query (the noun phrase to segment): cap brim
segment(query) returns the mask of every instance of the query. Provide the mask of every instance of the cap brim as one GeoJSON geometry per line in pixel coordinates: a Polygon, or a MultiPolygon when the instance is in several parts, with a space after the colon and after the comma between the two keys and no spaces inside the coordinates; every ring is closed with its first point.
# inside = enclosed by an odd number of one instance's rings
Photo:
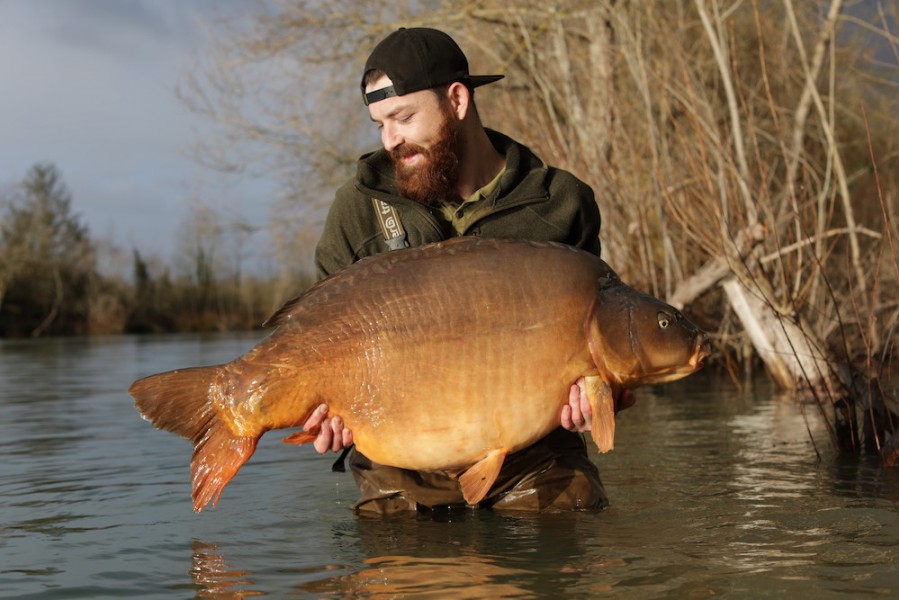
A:
{"type": "Polygon", "coordinates": [[[504,78],[504,75],[487,75],[473,76],[469,76],[470,83],[473,88],[492,83],[504,78]]]}

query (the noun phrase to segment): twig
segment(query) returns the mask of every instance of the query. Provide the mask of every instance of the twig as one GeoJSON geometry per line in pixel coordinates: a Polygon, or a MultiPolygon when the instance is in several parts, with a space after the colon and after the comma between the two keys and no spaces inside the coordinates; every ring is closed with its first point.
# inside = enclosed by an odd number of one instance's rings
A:
{"type": "MultiPolygon", "coordinates": [[[[780,248],[775,252],[770,253],[759,259],[760,264],[766,264],[777,258],[827,238],[850,233],[848,226],[827,231],[793,243],[787,246],[780,248]]],[[[881,239],[882,235],[875,231],[862,227],[857,227],[854,232],[863,234],[876,239],[881,239]]]]}
{"type": "MultiPolygon", "coordinates": [[[[748,187],[749,171],[743,140],[742,128],[738,105],[729,66],[729,62],[725,56],[725,46],[716,34],[716,26],[713,25],[705,7],[705,0],[695,0],[698,12],[712,49],[715,60],[722,78],[732,129],[732,139],[739,169],[738,183],[743,196],[744,204],[749,225],[757,222],[757,213],[748,187]]],[[[712,0],[717,17],[717,0],[712,0]]],[[[717,25],[720,32],[720,20],[717,25]]]]}
{"type": "Polygon", "coordinates": [[[857,236],[855,235],[856,225],[845,171],[833,132],[833,123],[828,119],[826,110],[815,83],[842,7],[842,0],[831,0],[826,19],[814,48],[812,62],[808,61],[791,0],[784,0],[784,5],[793,37],[798,49],[806,81],[797,111],[796,124],[794,130],[792,152],[787,158],[791,161],[792,169],[788,169],[788,186],[794,178],[804,136],[805,118],[813,102],[818,113],[829,149],[832,153],[832,162],[839,187],[844,215],[849,229],[849,239],[851,254],[851,263],[856,275],[859,287],[863,294],[866,290],[866,283],[863,269],[860,263],[860,248],[857,236]]]}

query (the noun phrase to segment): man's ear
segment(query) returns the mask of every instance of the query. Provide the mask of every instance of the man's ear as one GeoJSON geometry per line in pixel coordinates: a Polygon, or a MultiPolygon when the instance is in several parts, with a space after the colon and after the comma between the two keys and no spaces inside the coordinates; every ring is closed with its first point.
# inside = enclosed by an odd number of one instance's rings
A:
{"type": "Polygon", "coordinates": [[[471,106],[471,94],[469,89],[462,82],[453,82],[448,87],[446,93],[453,113],[459,121],[464,120],[468,113],[471,106]]]}

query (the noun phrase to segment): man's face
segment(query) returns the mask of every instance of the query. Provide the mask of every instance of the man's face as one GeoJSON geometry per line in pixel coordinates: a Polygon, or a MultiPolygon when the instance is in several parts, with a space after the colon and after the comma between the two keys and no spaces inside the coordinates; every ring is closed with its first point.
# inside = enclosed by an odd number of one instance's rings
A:
{"type": "MultiPolygon", "coordinates": [[[[459,168],[458,135],[459,123],[446,101],[439,98],[433,91],[424,90],[401,96],[389,98],[369,105],[371,120],[377,124],[381,132],[382,143],[392,159],[395,166],[398,189],[401,195],[427,205],[445,200],[458,201],[455,190],[459,168]]],[[[372,91],[391,84],[389,78],[383,77],[367,87],[365,91],[372,91]]]]}

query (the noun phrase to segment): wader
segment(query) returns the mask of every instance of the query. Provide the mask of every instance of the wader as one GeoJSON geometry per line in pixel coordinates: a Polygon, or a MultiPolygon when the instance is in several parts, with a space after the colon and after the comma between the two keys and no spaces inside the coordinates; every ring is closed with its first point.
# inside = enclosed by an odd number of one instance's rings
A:
{"type": "MultiPolygon", "coordinates": [[[[598,510],[606,507],[608,502],[597,468],[588,458],[586,443],[581,434],[570,432],[560,427],[533,445],[507,456],[497,480],[488,494],[478,507],[499,510],[547,511],[598,510]]],[[[443,507],[462,507],[466,505],[457,481],[444,473],[412,471],[374,463],[355,449],[350,456],[350,469],[363,497],[353,505],[356,511],[383,514],[443,507]]]]}

